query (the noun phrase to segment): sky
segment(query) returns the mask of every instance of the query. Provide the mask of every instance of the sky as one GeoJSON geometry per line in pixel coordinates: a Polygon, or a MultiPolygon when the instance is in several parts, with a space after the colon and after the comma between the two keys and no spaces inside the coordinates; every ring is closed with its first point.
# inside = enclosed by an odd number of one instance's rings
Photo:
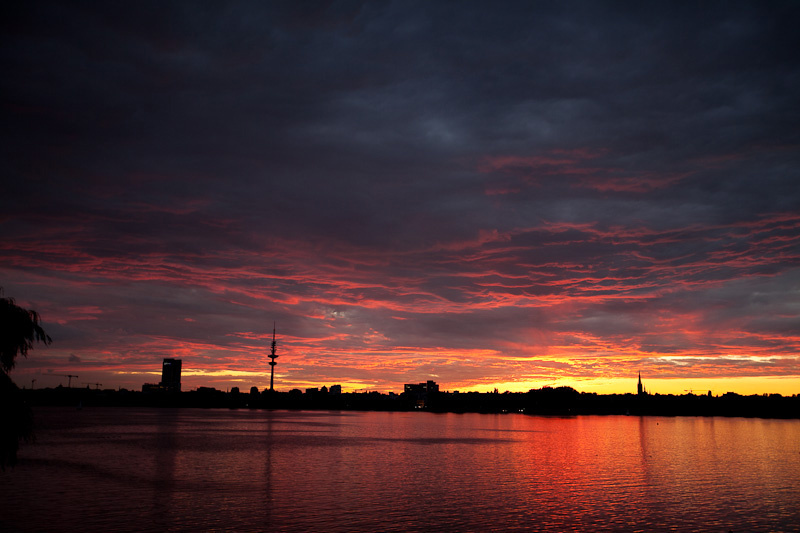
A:
{"type": "Polygon", "coordinates": [[[39,312],[53,344],[35,347],[10,375],[23,387],[68,385],[81,386],[136,389],[159,381],[162,358],[183,359],[183,388],[269,387],[269,352],[274,323],[277,333],[276,390],[341,384],[344,391],[401,392],[403,384],[434,380],[447,391],[524,391],[545,386],[570,386],[582,392],[635,393],[638,372],[650,392],[800,393],[800,6],[797,2],[403,2],[11,2],[2,8],[0,39],[3,173],[0,200],[0,285],[5,296],[39,312]]]}

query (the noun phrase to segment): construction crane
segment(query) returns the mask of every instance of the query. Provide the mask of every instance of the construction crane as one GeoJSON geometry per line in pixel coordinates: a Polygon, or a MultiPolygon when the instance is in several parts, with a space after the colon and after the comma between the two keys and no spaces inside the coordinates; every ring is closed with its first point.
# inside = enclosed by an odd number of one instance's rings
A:
{"type": "Polygon", "coordinates": [[[65,375],[59,374],[50,374],[53,375],[63,377],[68,377],[68,388],[71,388],[71,379],[73,378],[77,378],[80,376],[76,375],[66,374],[65,375]]]}
{"type": "Polygon", "coordinates": [[[100,387],[98,386],[102,386],[102,383],[97,383],[85,382],[82,384],[91,385],[95,385],[96,390],[100,387]]]}

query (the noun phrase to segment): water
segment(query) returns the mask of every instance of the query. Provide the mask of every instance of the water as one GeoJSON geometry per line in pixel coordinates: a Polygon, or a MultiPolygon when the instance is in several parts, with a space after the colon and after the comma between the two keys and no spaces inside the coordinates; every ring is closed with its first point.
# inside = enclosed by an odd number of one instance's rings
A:
{"type": "Polygon", "coordinates": [[[19,466],[0,474],[0,531],[406,531],[800,531],[800,420],[591,416],[564,418],[474,414],[281,412],[177,409],[86,409],[82,411],[52,408],[37,410],[38,443],[22,446],[19,466]]]}

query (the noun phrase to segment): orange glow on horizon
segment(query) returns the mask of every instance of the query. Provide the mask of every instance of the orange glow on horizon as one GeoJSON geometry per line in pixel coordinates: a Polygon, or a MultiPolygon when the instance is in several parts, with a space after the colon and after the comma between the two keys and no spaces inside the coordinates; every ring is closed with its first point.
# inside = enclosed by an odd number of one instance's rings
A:
{"type": "MultiPolygon", "coordinates": [[[[52,346],[38,348],[19,365],[18,372],[94,374],[96,381],[135,389],[142,385],[122,376],[149,375],[165,356],[184,359],[185,381],[190,387],[231,383],[264,387],[270,332],[261,322],[278,315],[278,381],[291,389],[336,384],[360,390],[399,391],[404,383],[435,379],[446,390],[523,391],[547,385],[567,385],[584,392],[623,393],[633,390],[619,369],[641,369],[654,392],[676,393],[695,388],[722,392],[796,394],[790,376],[798,376],[800,337],[791,326],[797,314],[788,295],[776,300],[768,316],[759,306],[792,284],[797,272],[789,271],[778,285],[769,268],[786,259],[784,249],[796,241],[800,215],[776,213],[745,224],[660,230],[644,227],[603,227],[596,223],[542,223],[538,226],[477,232],[473,237],[404,250],[370,250],[338,244],[320,253],[319,243],[272,242],[268,257],[282,268],[263,269],[264,252],[220,252],[201,261],[194,254],[145,253],[135,257],[93,257],[78,245],[67,241],[39,250],[33,243],[15,242],[10,264],[73,275],[59,284],[70,304],[19,301],[39,311],[45,323],[82,333],[80,340],[56,338],[52,346]],[[571,248],[580,241],[622,250],[611,255],[632,268],[619,268],[612,260],[602,269],[570,255],[571,248]],[[705,254],[676,258],[653,248],[673,245],[687,239],[694,243],[748,241],[747,250],[723,245],[705,254]],[[133,312],[124,299],[104,304],[96,293],[121,291],[131,284],[157,293],[144,309],[133,312]],[[730,304],[730,294],[738,295],[743,311],[730,304]],[[774,255],[755,253],[768,246],[778,247],[774,255]],[[530,254],[531,242],[547,253],[530,254]],[[193,303],[172,310],[172,301],[193,303]],[[93,298],[74,299],[93,290],[93,298]],[[432,275],[417,265],[424,260],[432,275]]],[[[31,289],[47,284],[45,274],[17,274],[31,289]]]]}

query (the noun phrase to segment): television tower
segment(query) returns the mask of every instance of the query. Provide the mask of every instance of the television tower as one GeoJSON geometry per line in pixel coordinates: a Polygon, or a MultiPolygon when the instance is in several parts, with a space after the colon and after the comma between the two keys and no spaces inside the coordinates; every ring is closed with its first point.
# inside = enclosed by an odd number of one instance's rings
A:
{"type": "Polygon", "coordinates": [[[269,365],[271,366],[270,391],[274,390],[273,386],[274,384],[274,368],[276,364],[275,360],[278,356],[276,354],[275,326],[274,322],[273,329],[273,337],[271,347],[271,354],[268,356],[272,359],[269,365]]]}

